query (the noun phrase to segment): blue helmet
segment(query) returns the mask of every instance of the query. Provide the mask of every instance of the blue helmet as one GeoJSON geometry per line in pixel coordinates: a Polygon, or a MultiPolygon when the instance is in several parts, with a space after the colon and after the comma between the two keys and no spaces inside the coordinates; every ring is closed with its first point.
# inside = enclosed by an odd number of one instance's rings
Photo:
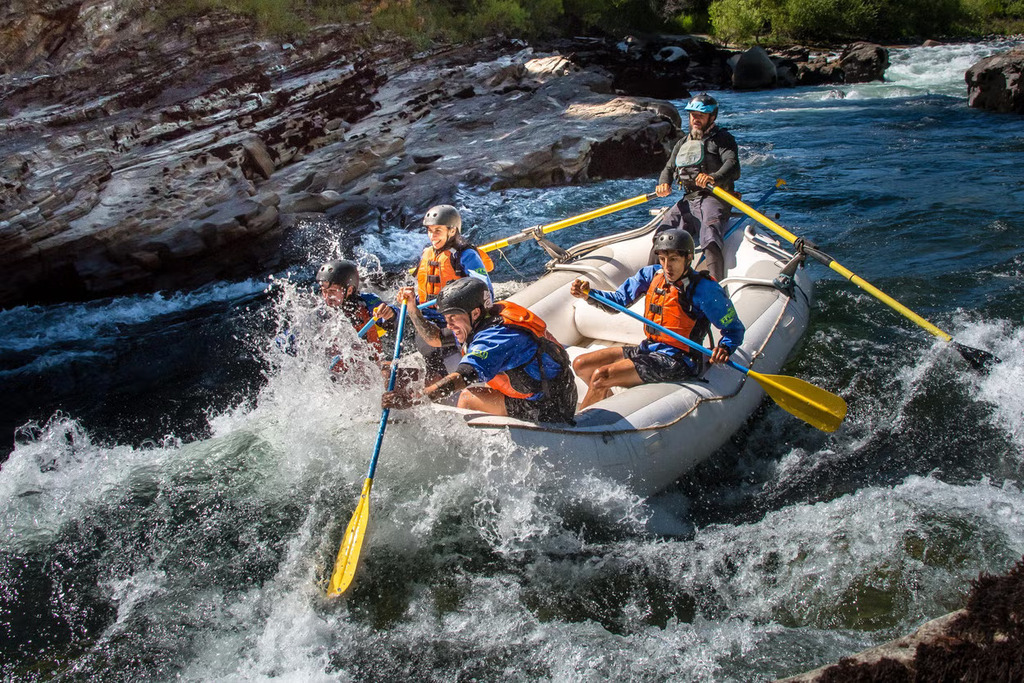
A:
{"type": "Polygon", "coordinates": [[[716,100],[705,92],[701,92],[691,99],[684,108],[685,111],[693,111],[708,114],[716,114],[718,110],[718,104],[716,100]]]}

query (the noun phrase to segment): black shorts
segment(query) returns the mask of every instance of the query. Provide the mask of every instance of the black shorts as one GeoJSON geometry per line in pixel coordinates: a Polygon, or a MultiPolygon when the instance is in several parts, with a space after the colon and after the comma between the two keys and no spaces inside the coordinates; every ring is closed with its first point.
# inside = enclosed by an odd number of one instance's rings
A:
{"type": "Polygon", "coordinates": [[[550,396],[543,396],[536,400],[530,400],[506,396],[504,402],[506,411],[510,417],[523,420],[537,422],[558,422],[574,424],[574,416],[578,400],[577,388],[571,372],[567,372],[568,381],[552,381],[556,387],[552,388],[550,396]]]}
{"type": "Polygon", "coordinates": [[[643,383],[675,382],[682,381],[695,376],[695,369],[684,355],[672,356],[657,352],[645,352],[638,346],[625,346],[623,350],[624,357],[633,362],[636,372],[643,383]]]}

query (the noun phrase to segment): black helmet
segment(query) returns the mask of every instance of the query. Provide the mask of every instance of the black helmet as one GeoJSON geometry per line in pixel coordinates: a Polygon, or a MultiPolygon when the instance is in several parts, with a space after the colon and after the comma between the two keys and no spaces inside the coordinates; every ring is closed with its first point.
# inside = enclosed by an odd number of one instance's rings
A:
{"type": "Polygon", "coordinates": [[[321,283],[340,284],[346,288],[350,286],[357,290],[359,289],[360,283],[358,268],[354,262],[346,260],[335,260],[323,264],[319,269],[316,276],[316,280],[321,283]]]}
{"type": "Polygon", "coordinates": [[[653,242],[653,248],[654,252],[665,251],[676,251],[692,255],[695,249],[693,238],[686,230],[679,228],[670,228],[655,235],[653,242]]]}
{"type": "Polygon", "coordinates": [[[451,205],[444,204],[434,206],[429,209],[424,216],[423,221],[423,226],[436,225],[441,225],[461,231],[462,221],[461,216],[457,209],[451,205]]]}
{"type": "Polygon", "coordinates": [[[448,283],[438,294],[436,298],[436,309],[443,315],[460,312],[470,315],[475,308],[491,309],[492,304],[491,294],[486,284],[482,281],[473,277],[464,277],[448,283]]]}
{"type": "Polygon", "coordinates": [[[694,111],[709,114],[716,114],[718,110],[718,102],[712,97],[705,92],[701,92],[691,99],[684,108],[685,111],[694,111]]]}

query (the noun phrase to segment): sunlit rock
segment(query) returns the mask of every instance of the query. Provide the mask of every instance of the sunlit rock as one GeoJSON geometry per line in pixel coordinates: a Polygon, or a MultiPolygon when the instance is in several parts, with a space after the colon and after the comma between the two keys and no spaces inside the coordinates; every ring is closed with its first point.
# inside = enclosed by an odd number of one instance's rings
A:
{"type": "Polygon", "coordinates": [[[994,55],[981,60],[966,71],[965,80],[967,85],[969,106],[992,111],[1008,113],[1024,113],[1024,94],[1022,90],[1021,75],[1024,70],[1024,48],[1018,47],[1009,51],[994,55]]]}

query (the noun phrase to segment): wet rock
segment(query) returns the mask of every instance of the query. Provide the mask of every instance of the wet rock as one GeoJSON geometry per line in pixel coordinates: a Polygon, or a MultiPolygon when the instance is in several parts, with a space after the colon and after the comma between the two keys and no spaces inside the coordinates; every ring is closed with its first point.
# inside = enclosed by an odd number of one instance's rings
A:
{"type": "Polygon", "coordinates": [[[981,575],[971,583],[971,591],[965,608],[926,623],[912,634],[842,659],[837,663],[782,680],[783,683],[839,683],[850,681],[1024,681],[1024,557],[1005,575],[981,575]]]}
{"type": "Polygon", "coordinates": [[[1024,70],[1024,48],[1018,48],[982,59],[967,70],[965,76],[968,92],[968,104],[972,107],[1005,113],[1024,113],[1024,93],[1021,75],[1024,70]]]}
{"type": "Polygon", "coordinates": [[[858,42],[850,45],[843,51],[839,65],[842,70],[845,83],[858,83],[883,80],[885,71],[889,64],[888,50],[880,45],[863,42],[858,42]]]}
{"type": "Polygon", "coordinates": [[[778,74],[775,64],[764,49],[759,46],[754,46],[746,51],[731,58],[729,63],[733,71],[732,78],[732,84],[735,89],[742,90],[773,88],[778,84],[778,74]]]}
{"type": "MultiPolygon", "coordinates": [[[[257,275],[307,255],[282,249],[303,215],[321,214],[338,219],[353,236],[375,225],[414,225],[425,206],[450,199],[460,186],[487,189],[548,185],[654,173],[663,164],[679,123],[670,103],[613,95],[612,74],[559,53],[544,53],[494,40],[411,57],[398,43],[359,47],[359,26],[320,27],[302,43],[287,47],[256,40],[246,20],[220,12],[155,30],[126,12],[118,33],[77,25],[103,5],[101,0],[56,4],[71,23],[64,44],[13,64],[24,71],[0,81],[0,201],[0,269],[0,305],[88,298],[155,289],[193,287],[218,279],[257,275]]],[[[4,11],[5,43],[44,29],[32,21],[16,25],[4,11]]]]}

